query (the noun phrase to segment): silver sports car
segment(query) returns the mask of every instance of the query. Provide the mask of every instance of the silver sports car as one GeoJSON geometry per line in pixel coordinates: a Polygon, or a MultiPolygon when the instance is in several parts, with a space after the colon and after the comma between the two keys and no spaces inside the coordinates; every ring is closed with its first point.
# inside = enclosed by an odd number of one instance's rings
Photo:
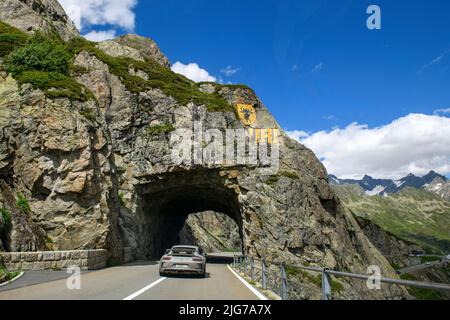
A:
{"type": "Polygon", "coordinates": [[[171,249],[167,249],[165,254],[160,261],[160,269],[159,271],[161,276],[174,275],[197,275],[205,277],[206,273],[206,259],[199,248],[194,246],[175,246],[171,249]]]}

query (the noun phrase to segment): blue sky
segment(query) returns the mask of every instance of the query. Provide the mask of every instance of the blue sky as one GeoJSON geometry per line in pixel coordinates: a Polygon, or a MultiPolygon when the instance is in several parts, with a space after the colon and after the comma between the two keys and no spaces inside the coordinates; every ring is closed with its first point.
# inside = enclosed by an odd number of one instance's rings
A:
{"type": "MultiPolygon", "coordinates": [[[[133,32],[154,39],[172,62],[184,65],[195,63],[218,81],[247,84],[253,88],[273,113],[282,127],[315,151],[330,171],[345,177],[355,177],[366,173],[386,177],[395,177],[409,172],[423,174],[432,169],[448,174],[450,168],[450,139],[445,135],[450,113],[450,0],[383,1],[319,0],[244,0],[240,1],[180,0],[155,1],[133,0],[105,0],[113,5],[100,5],[94,0],[87,0],[82,4],[96,3],[96,10],[83,9],[85,22],[81,28],[82,34],[103,32],[102,36],[133,32]],[[354,164],[351,168],[342,154],[367,160],[371,154],[360,154],[361,147],[337,149],[333,145],[333,134],[343,139],[344,146],[352,142],[354,135],[364,137],[369,133],[365,141],[377,140],[373,148],[383,149],[387,145],[398,144],[380,161],[376,156],[371,166],[354,164]],[[366,27],[367,7],[374,3],[381,8],[382,30],[370,30],[366,27]],[[414,148],[408,159],[399,160],[396,152],[414,148]],[[424,129],[411,138],[400,133],[415,130],[418,126],[424,129]],[[425,154],[418,149],[428,149],[430,144],[437,146],[425,154]],[[418,124],[413,114],[425,115],[418,124]],[[380,166],[379,163],[391,163],[391,168],[380,166]],[[386,137],[395,137],[395,143],[386,137]],[[324,133],[327,139],[320,139],[324,133]],[[134,25],[129,24],[134,17],[134,25]]],[[[64,3],[76,3],[71,0],[60,0],[64,3]]]]}
{"type": "Polygon", "coordinates": [[[366,10],[371,1],[248,1],[209,1],[205,0],[185,1],[164,1],[140,1],[136,10],[136,32],[154,38],[172,62],[179,61],[186,63],[195,62],[215,76],[228,81],[248,84],[252,86],[286,129],[299,129],[309,132],[328,129],[333,126],[344,126],[355,121],[373,126],[383,125],[401,116],[414,112],[432,114],[435,109],[450,108],[450,53],[438,63],[423,68],[445,52],[450,50],[450,1],[376,1],[382,10],[382,30],[369,31],[366,27],[366,10]],[[233,77],[225,77],[220,71],[229,66],[240,69],[233,77]],[[316,66],[322,66],[319,70],[313,71],[316,66]]]}

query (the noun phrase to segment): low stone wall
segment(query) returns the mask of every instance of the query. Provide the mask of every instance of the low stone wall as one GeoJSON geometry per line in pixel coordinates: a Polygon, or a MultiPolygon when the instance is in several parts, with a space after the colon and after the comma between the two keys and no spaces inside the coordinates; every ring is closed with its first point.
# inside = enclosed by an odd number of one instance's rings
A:
{"type": "Polygon", "coordinates": [[[0,253],[0,258],[7,270],[14,271],[22,270],[23,271],[56,270],[64,270],[75,265],[82,270],[98,270],[106,267],[107,263],[107,250],[80,250],[78,251],[60,251],[38,252],[6,253],[0,253]]]}

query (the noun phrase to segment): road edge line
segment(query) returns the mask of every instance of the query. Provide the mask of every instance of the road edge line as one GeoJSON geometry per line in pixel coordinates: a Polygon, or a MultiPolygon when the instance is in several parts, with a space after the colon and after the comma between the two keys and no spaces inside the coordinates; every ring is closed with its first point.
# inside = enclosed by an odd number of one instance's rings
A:
{"type": "Polygon", "coordinates": [[[25,273],[22,271],[19,275],[12,279],[4,283],[0,284],[0,288],[7,285],[12,283],[20,279],[25,273]]]}
{"type": "Polygon", "coordinates": [[[238,274],[228,265],[227,264],[228,269],[244,284],[247,288],[261,300],[265,301],[270,299],[266,297],[250,284],[238,274]]]}
{"type": "Polygon", "coordinates": [[[121,300],[124,301],[130,301],[143,294],[144,293],[157,285],[167,279],[168,278],[163,277],[156,281],[143,288],[136,292],[121,300]]]}

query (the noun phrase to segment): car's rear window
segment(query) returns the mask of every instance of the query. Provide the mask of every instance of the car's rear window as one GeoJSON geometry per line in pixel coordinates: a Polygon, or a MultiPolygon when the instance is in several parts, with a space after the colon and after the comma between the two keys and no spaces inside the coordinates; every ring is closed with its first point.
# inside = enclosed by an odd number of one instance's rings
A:
{"type": "Polygon", "coordinates": [[[180,256],[191,256],[195,254],[196,250],[195,248],[189,247],[174,247],[172,250],[173,255],[180,256]]]}

